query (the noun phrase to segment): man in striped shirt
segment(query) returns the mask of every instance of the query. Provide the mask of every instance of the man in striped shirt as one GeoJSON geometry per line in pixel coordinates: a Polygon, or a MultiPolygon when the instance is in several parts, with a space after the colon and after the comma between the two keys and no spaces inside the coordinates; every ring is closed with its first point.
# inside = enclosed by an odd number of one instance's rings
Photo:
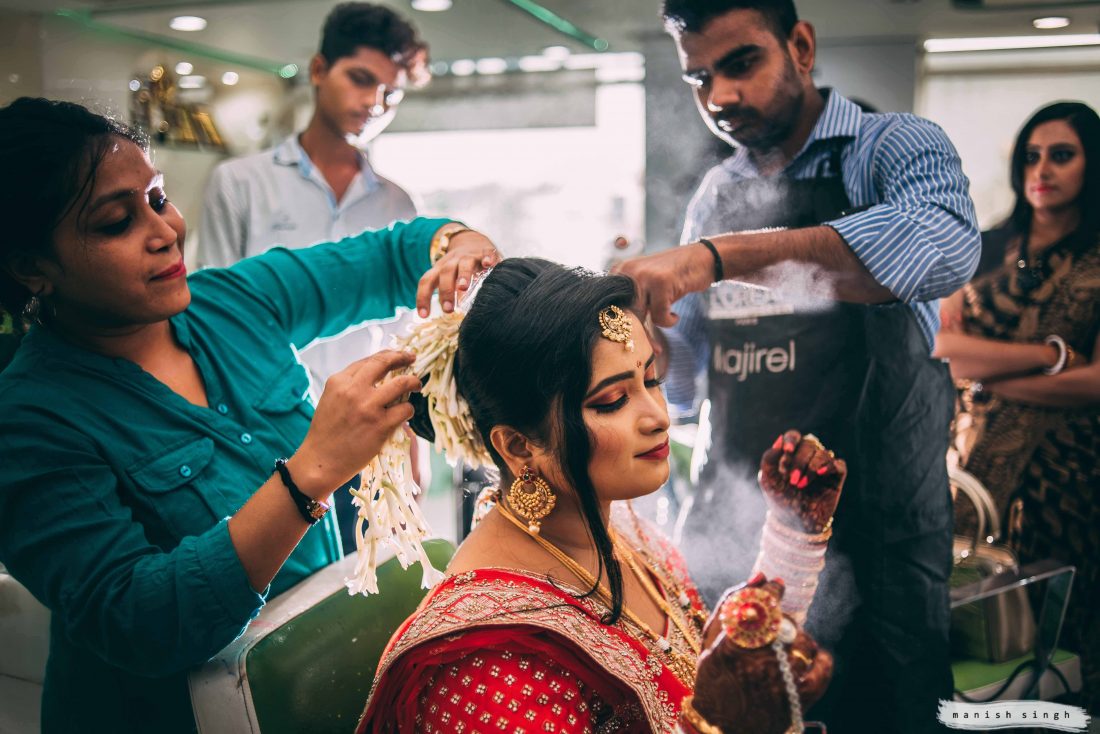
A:
{"type": "Polygon", "coordinates": [[[761,454],[788,427],[815,434],[849,463],[849,479],[835,517],[827,564],[806,627],[837,656],[836,675],[824,702],[809,713],[824,719],[832,731],[936,731],[937,699],[952,697],[947,638],[952,516],[945,461],[954,392],[945,366],[929,357],[938,324],[937,300],[967,283],[978,261],[981,240],[958,155],[940,128],[911,114],[867,114],[838,93],[813,87],[814,28],[799,19],[791,0],[665,0],[663,14],[700,112],[714,134],[737,147],[736,153],[710,171],[690,204],[682,247],[627,262],[618,269],[636,280],[640,302],[666,331],[670,403],[690,407],[705,372],[705,406],[699,441],[707,455],[681,542],[694,575],[710,596],[745,573],[765,509],[760,493],[746,489],[761,454]]]}

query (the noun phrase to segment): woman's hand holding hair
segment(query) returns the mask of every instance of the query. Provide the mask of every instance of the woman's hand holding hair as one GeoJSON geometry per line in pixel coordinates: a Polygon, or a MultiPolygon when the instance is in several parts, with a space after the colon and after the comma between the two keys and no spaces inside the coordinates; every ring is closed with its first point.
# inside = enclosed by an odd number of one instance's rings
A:
{"type": "Polygon", "coordinates": [[[386,350],[355,362],[328,380],[305,439],[288,463],[288,467],[301,490],[315,499],[325,500],[339,487],[364,468],[378,453],[397,427],[412,417],[413,409],[407,398],[409,393],[419,391],[421,386],[418,377],[408,374],[389,375],[393,371],[411,367],[415,357],[412,353],[386,350]]]}
{"type": "MultiPolygon", "coordinates": [[[[416,376],[404,374],[388,376],[391,372],[412,366],[414,354],[387,350],[355,362],[328,380],[305,439],[286,465],[298,490],[317,501],[327,501],[334,491],[364,468],[378,453],[395,430],[412,416],[413,408],[406,400],[408,393],[421,389],[416,376]]],[[[279,474],[274,473],[229,521],[230,537],[253,590],[259,593],[269,584],[309,528],[279,474]]]]}
{"type": "MultiPolygon", "coordinates": [[[[440,302],[444,312],[452,312],[462,296],[469,288],[475,275],[485,269],[491,267],[501,260],[501,255],[493,243],[484,235],[476,231],[462,228],[449,236],[447,249],[421,278],[417,291],[416,304],[418,313],[423,319],[429,315],[432,292],[438,289],[440,302]]],[[[443,229],[452,225],[444,225],[443,229]]]]}
{"type": "MultiPolygon", "coordinates": [[[[756,588],[782,599],[785,590],[781,580],[769,581],[760,573],[753,579],[726,592],[704,629],[704,651],[700,657],[692,706],[704,720],[725,732],[752,732],[760,734],[779,734],[791,726],[791,709],[788,691],[780,670],[775,649],[770,643],[754,649],[740,646],[726,629],[719,615],[725,601],[743,589],[756,588]]],[[[833,667],[832,655],[818,647],[815,641],[799,628],[791,643],[784,648],[803,711],[821,698],[831,678],[833,667]]]]}

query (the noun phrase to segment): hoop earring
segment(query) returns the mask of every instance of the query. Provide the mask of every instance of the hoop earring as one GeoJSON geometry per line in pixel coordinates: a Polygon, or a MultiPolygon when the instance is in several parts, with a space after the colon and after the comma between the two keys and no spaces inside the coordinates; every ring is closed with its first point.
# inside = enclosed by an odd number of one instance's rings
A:
{"type": "Polygon", "coordinates": [[[514,480],[507,494],[507,502],[519,516],[528,522],[528,531],[534,535],[540,534],[541,520],[552,512],[556,503],[556,498],[549,484],[543,479],[532,472],[530,468],[525,467],[521,475],[514,480]]]}

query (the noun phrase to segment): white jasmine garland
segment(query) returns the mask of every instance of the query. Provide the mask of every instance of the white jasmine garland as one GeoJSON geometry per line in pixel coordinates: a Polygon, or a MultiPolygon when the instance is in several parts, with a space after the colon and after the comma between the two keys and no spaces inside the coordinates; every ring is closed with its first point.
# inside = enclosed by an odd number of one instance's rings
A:
{"type": "MultiPolygon", "coordinates": [[[[413,480],[409,454],[411,440],[403,427],[399,426],[361,475],[361,489],[351,490],[358,515],[355,532],[358,558],[353,577],[345,581],[350,594],[378,594],[377,565],[380,545],[389,544],[403,569],[419,561],[423,568],[422,588],[430,588],[443,579],[443,573],[431,565],[423,546],[424,539],[431,537],[432,533],[414,498],[421,490],[413,480]]],[[[450,465],[491,466],[492,461],[481,440],[466,402],[459,394],[454,379],[454,360],[462,314],[456,311],[416,324],[409,335],[397,339],[397,348],[413,351],[417,356],[410,373],[428,379],[422,391],[436,436],[435,447],[444,454],[450,465]]]]}
{"type": "Polygon", "coordinates": [[[437,452],[442,452],[450,465],[455,467],[460,462],[472,467],[491,466],[492,461],[484,446],[465,399],[459,395],[454,375],[454,361],[458,346],[458,331],[464,315],[457,311],[415,325],[410,334],[397,340],[398,348],[413,351],[417,356],[411,372],[427,380],[421,392],[427,403],[429,417],[436,432],[435,448],[437,452]]]}

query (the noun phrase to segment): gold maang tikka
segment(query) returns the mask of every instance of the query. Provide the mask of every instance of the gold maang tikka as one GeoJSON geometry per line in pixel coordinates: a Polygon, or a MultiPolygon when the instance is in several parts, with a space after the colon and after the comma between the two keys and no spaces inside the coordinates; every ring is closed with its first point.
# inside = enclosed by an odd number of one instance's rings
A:
{"type": "Polygon", "coordinates": [[[602,336],[614,342],[622,343],[627,351],[634,351],[634,345],[632,337],[632,323],[620,307],[611,305],[599,312],[599,322],[602,332],[602,336]]]}
{"type": "Polygon", "coordinates": [[[528,522],[528,531],[535,536],[539,533],[542,520],[552,512],[556,503],[556,498],[552,490],[546,481],[537,475],[530,468],[525,467],[520,476],[514,480],[507,494],[507,501],[514,513],[528,522]]]}

